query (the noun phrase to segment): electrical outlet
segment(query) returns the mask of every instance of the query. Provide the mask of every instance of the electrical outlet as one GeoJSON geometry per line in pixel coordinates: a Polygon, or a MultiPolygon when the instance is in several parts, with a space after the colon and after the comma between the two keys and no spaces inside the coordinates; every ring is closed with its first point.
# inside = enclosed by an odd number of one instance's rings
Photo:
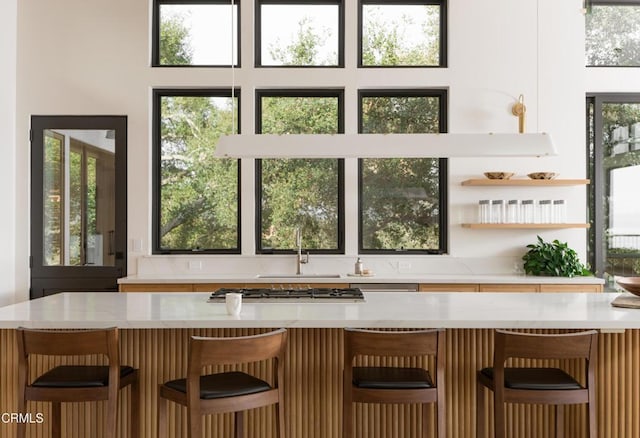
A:
{"type": "Polygon", "coordinates": [[[397,265],[399,274],[400,273],[407,272],[412,268],[411,262],[407,261],[399,261],[397,265]]]}
{"type": "Polygon", "coordinates": [[[188,265],[190,271],[194,271],[201,270],[202,268],[202,262],[200,261],[189,261],[188,265]]]}

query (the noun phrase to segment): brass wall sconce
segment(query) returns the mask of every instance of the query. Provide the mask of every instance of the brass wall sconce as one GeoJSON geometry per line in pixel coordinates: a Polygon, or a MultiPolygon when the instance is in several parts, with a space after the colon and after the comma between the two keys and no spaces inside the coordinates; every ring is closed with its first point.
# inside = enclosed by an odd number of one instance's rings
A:
{"type": "Polygon", "coordinates": [[[518,100],[512,107],[512,115],[519,117],[519,133],[525,133],[526,106],[524,104],[524,96],[521,94],[518,99],[518,100]]]}

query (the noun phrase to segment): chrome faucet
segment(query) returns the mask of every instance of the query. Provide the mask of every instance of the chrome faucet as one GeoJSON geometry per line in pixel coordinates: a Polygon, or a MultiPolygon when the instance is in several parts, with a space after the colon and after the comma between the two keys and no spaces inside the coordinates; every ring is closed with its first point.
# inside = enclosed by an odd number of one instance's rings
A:
{"type": "Polygon", "coordinates": [[[309,254],[307,250],[306,256],[303,257],[302,252],[302,233],[299,227],[295,231],[295,237],[296,241],[297,251],[296,275],[302,275],[302,265],[309,263],[309,254]]]}

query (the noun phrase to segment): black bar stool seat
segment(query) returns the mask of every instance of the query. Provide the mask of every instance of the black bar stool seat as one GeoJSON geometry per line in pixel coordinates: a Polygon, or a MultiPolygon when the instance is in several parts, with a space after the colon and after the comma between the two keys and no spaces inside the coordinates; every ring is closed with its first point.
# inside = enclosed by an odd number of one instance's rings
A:
{"type": "MultiPolygon", "coordinates": [[[[109,366],[104,366],[61,365],[54,368],[48,371],[36,379],[31,386],[36,387],[70,388],[91,387],[101,387],[108,386],[109,382],[109,366]]],[[[136,370],[129,366],[120,366],[120,380],[131,374],[136,370]]]]}
{"type": "MultiPolygon", "coordinates": [[[[248,374],[236,371],[206,375],[200,377],[200,398],[205,400],[245,395],[259,393],[273,389],[267,382],[248,374]]],[[[187,379],[183,378],[166,382],[165,386],[186,394],[187,390],[187,379]]]]}
{"type": "Polygon", "coordinates": [[[421,368],[378,367],[353,367],[353,383],[356,387],[374,389],[412,389],[433,388],[434,384],[428,371],[421,368]]]}
{"type": "MultiPolygon", "coordinates": [[[[512,389],[535,390],[567,390],[584,389],[582,385],[571,376],[561,369],[555,368],[504,368],[504,386],[512,389]]],[[[481,373],[489,379],[493,380],[493,368],[489,367],[481,370],[481,373]]]]}

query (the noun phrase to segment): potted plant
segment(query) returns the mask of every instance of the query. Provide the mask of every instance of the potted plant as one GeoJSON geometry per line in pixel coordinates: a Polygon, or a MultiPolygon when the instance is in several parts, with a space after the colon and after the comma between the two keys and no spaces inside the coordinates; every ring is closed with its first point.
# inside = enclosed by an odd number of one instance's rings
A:
{"type": "Polygon", "coordinates": [[[580,261],[576,252],[572,249],[568,247],[567,243],[561,243],[557,239],[551,242],[546,242],[539,236],[537,236],[538,243],[526,245],[529,250],[523,257],[525,273],[529,275],[542,276],[574,277],[575,276],[587,276],[592,274],[580,261]]]}

